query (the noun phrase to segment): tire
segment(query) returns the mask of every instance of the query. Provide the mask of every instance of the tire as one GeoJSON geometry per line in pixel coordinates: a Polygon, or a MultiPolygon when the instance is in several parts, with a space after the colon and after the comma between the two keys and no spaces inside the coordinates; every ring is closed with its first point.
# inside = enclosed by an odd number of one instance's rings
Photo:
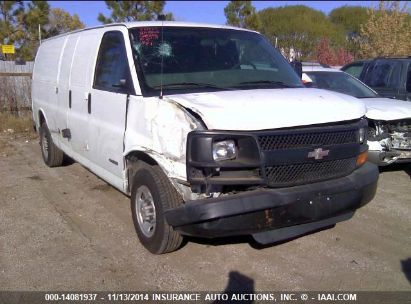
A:
{"type": "Polygon", "coordinates": [[[45,164],[50,167],[54,167],[61,166],[63,162],[64,156],[64,152],[59,149],[54,143],[51,136],[50,132],[45,122],[43,122],[39,129],[40,143],[41,150],[43,159],[45,164]]]}
{"type": "Polygon", "coordinates": [[[134,225],[139,239],[143,246],[150,252],[154,254],[161,254],[171,252],[176,250],[182,245],[183,237],[170,226],[167,222],[164,215],[165,210],[178,207],[183,203],[181,196],[176,191],[158,165],[151,166],[141,161],[137,163],[133,181],[131,195],[131,208],[134,225]]]}

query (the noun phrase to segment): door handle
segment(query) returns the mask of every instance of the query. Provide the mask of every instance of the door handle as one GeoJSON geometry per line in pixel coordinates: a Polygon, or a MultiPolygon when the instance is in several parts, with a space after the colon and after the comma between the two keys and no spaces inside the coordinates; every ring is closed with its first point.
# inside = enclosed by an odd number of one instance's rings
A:
{"type": "Polygon", "coordinates": [[[87,97],[88,103],[88,114],[91,114],[91,93],[88,93],[88,99],[87,97]]]}
{"type": "Polygon", "coordinates": [[[69,106],[70,110],[72,106],[72,93],[70,89],[69,91],[69,106]]]}

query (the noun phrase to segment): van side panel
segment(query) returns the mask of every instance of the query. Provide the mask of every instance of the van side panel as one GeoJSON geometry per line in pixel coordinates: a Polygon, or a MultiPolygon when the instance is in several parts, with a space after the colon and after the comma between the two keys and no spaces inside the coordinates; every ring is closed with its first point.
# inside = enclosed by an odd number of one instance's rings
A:
{"type": "Polygon", "coordinates": [[[41,44],[37,54],[33,73],[32,94],[33,112],[36,119],[36,126],[39,127],[39,123],[37,115],[39,110],[43,111],[50,131],[54,140],[57,139],[56,133],[57,133],[55,114],[57,106],[57,92],[58,88],[57,81],[60,58],[61,54],[66,38],[67,37],[62,37],[46,41],[41,44]]]}
{"type": "Polygon", "coordinates": [[[79,37],[74,52],[74,57],[72,62],[70,80],[70,84],[72,103],[72,107],[68,112],[67,125],[70,130],[72,137],[70,141],[71,147],[75,152],[88,158],[89,144],[88,140],[89,132],[89,125],[90,115],[88,107],[88,94],[90,93],[94,64],[97,51],[99,45],[98,32],[94,31],[85,31],[79,37]]]}
{"type": "MultiPolygon", "coordinates": [[[[61,130],[68,128],[67,120],[70,109],[69,101],[70,97],[69,98],[71,88],[70,87],[70,83],[71,67],[73,62],[74,54],[78,39],[79,35],[78,34],[68,35],[65,45],[64,49],[62,53],[59,76],[58,83],[59,90],[58,97],[58,105],[56,113],[56,120],[57,127],[61,130]]],[[[60,147],[64,150],[68,150],[63,146],[69,145],[69,139],[67,138],[60,137],[60,147]]]]}

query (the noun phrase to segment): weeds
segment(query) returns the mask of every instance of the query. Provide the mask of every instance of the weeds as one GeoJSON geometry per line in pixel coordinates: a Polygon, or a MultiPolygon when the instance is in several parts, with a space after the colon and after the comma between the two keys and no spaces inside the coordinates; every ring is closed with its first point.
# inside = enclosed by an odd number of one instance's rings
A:
{"type": "Polygon", "coordinates": [[[4,133],[19,134],[28,134],[33,133],[33,122],[31,112],[28,112],[23,114],[17,115],[6,113],[0,113],[0,131],[4,133]]]}
{"type": "Polygon", "coordinates": [[[22,114],[22,112],[18,115],[7,113],[0,113],[0,156],[7,156],[12,150],[12,145],[15,140],[23,138],[23,139],[28,140],[35,139],[37,136],[33,129],[33,122],[31,112],[27,111],[22,114]]]}

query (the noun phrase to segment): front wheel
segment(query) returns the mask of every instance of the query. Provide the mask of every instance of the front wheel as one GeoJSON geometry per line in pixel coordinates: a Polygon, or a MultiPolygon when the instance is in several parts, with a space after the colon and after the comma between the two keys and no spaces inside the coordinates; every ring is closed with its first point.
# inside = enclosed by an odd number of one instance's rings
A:
{"type": "Polygon", "coordinates": [[[64,153],[55,145],[53,141],[49,130],[46,123],[44,121],[39,128],[39,133],[41,150],[43,159],[46,165],[50,167],[54,167],[61,166],[63,162],[64,157],[64,153]]]}
{"type": "Polygon", "coordinates": [[[182,200],[180,196],[176,191],[158,165],[151,166],[142,162],[138,162],[133,181],[131,197],[131,206],[134,225],[140,241],[147,250],[154,254],[161,254],[177,250],[180,246],[183,240],[182,236],[169,225],[165,219],[164,212],[169,209],[178,207],[182,204],[182,200]]]}

